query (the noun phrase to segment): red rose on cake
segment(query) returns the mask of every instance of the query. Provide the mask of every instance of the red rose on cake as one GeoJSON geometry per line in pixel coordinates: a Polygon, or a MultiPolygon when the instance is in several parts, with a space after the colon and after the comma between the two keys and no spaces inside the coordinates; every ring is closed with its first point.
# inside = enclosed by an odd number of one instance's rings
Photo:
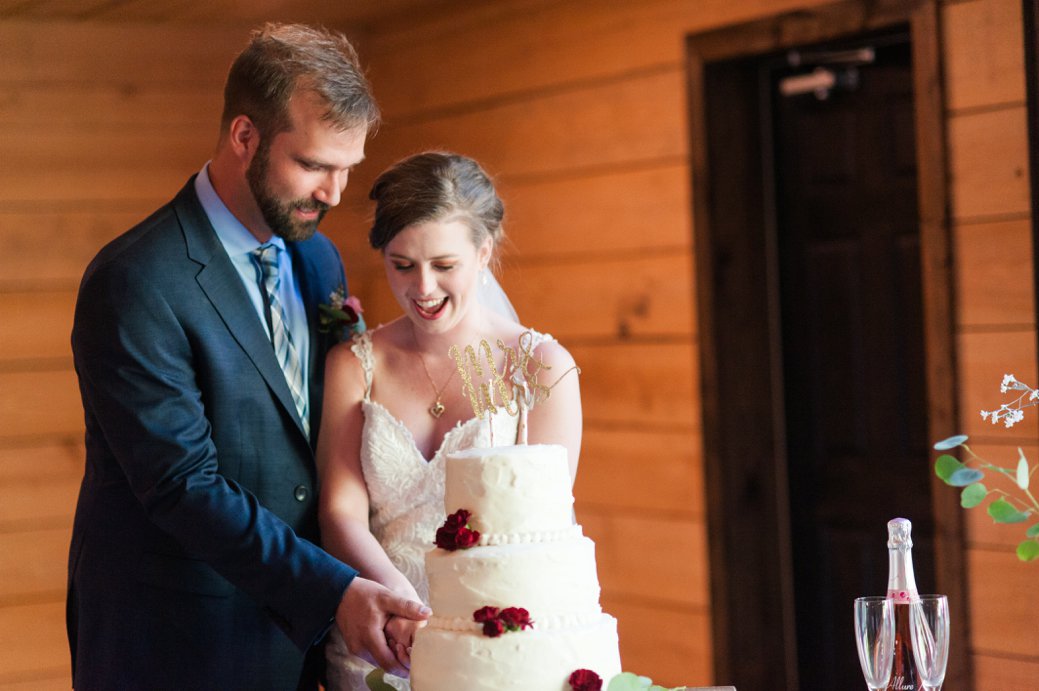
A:
{"type": "Polygon", "coordinates": [[[506,632],[516,632],[529,628],[533,628],[533,623],[527,610],[523,608],[511,607],[500,610],[491,606],[485,606],[473,612],[473,621],[482,625],[483,635],[494,638],[499,636],[506,632]]]}
{"type": "Polygon", "coordinates": [[[528,628],[533,628],[533,623],[527,610],[522,608],[512,607],[503,610],[499,613],[498,617],[509,631],[519,631],[528,628]]]}
{"type": "Polygon", "coordinates": [[[473,615],[474,621],[478,623],[484,623],[488,621],[492,621],[498,619],[500,609],[489,606],[485,606],[475,611],[473,615]]]}
{"type": "Polygon", "coordinates": [[[572,691],[601,691],[603,682],[599,675],[592,671],[587,669],[580,669],[573,672],[569,677],[569,681],[572,691]]]}
{"type": "Polygon", "coordinates": [[[471,514],[470,510],[460,509],[454,513],[448,516],[443,526],[436,531],[435,540],[435,546],[450,551],[454,551],[458,549],[466,549],[476,544],[480,538],[480,533],[467,527],[471,514]]]}

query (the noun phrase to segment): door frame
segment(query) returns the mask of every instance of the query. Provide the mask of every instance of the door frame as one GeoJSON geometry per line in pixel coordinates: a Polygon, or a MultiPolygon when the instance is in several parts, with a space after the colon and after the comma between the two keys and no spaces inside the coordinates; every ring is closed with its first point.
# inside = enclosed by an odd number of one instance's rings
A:
{"type": "MultiPolygon", "coordinates": [[[[943,439],[958,426],[954,346],[952,248],[950,239],[939,11],[936,0],[841,0],[813,8],[781,14],[688,37],[686,42],[694,232],[699,328],[703,430],[715,677],[749,690],[771,688],[798,689],[785,450],[775,262],[775,220],[761,154],[768,134],[748,97],[755,88],[734,66],[729,74],[718,64],[899,26],[907,27],[912,47],[921,270],[929,439],[943,439]]],[[[952,624],[947,686],[968,690],[973,689],[968,650],[969,631],[963,510],[958,497],[932,475],[932,512],[935,529],[935,588],[949,596],[951,607],[959,613],[952,624]]]]}

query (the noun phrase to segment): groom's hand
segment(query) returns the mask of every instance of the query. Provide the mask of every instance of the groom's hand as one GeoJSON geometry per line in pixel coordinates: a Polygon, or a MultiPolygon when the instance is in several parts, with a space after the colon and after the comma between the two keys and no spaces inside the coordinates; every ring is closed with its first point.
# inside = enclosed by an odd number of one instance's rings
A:
{"type": "Polygon", "coordinates": [[[380,584],[357,576],[344,594],[336,613],[336,622],[342,633],[348,649],[352,653],[370,661],[387,671],[402,676],[407,675],[388,643],[384,628],[393,615],[417,621],[428,620],[431,610],[419,602],[401,597],[380,584]]]}

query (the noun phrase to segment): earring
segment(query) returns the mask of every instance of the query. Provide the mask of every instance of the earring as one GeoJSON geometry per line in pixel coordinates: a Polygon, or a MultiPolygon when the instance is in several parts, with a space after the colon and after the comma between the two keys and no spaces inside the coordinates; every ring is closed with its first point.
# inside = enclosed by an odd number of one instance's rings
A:
{"type": "Polygon", "coordinates": [[[487,286],[489,281],[488,276],[489,270],[485,267],[481,272],[481,282],[483,286],[487,286]]]}

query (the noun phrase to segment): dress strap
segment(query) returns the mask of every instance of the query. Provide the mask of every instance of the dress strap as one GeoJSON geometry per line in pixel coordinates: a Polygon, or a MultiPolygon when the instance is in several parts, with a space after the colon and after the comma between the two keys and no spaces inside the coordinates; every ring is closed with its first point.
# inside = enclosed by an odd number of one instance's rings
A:
{"type": "Polygon", "coordinates": [[[365,381],[365,386],[364,401],[370,402],[370,398],[372,386],[374,363],[373,348],[371,332],[366,330],[355,335],[352,340],[351,350],[360,361],[364,375],[365,381]]]}

